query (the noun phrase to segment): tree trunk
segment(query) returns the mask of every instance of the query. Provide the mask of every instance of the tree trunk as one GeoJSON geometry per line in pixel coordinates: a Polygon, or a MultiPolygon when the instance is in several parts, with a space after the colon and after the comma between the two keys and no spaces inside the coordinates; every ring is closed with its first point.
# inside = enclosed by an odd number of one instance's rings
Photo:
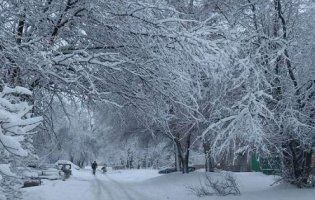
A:
{"type": "Polygon", "coordinates": [[[205,168],[206,172],[214,172],[214,160],[210,154],[208,154],[206,155],[205,168]]]}
{"type": "Polygon", "coordinates": [[[308,178],[310,177],[312,168],[311,169],[312,150],[307,150],[301,147],[299,142],[296,140],[291,140],[284,147],[283,158],[283,162],[284,168],[283,172],[284,176],[290,183],[295,185],[299,187],[301,187],[308,182],[308,178]]]}
{"type": "Polygon", "coordinates": [[[177,148],[177,157],[179,169],[178,171],[182,171],[183,167],[183,161],[184,163],[183,159],[183,155],[181,145],[178,141],[176,144],[177,148]]]}
{"type": "Polygon", "coordinates": [[[175,142],[174,147],[175,161],[175,165],[176,171],[181,171],[180,155],[179,149],[176,144],[175,142]]]}
{"type": "Polygon", "coordinates": [[[305,151],[304,154],[304,158],[305,158],[304,163],[303,178],[304,176],[303,183],[306,184],[307,184],[308,179],[312,172],[312,156],[313,152],[312,149],[309,151],[305,151]]]}
{"type": "Polygon", "coordinates": [[[22,42],[22,40],[25,24],[25,17],[26,17],[24,13],[22,14],[21,14],[18,24],[16,37],[16,41],[19,46],[22,42]]]}
{"type": "Polygon", "coordinates": [[[189,150],[186,150],[186,152],[184,155],[181,144],[179,141],[175,141],[175,144],[177,148],[177,158],[179,165],[179,171],[182,171],[184,173],[188,173],[188,169],[189,155],[189,150]]]}
{"type": "Polygon", "coordinates": [[[186,151],[184,155],[183,157],[182,155],[182,172],[185,173],[189,173],[189,160],[190,150],[191,134],[189,134],[186,139],[186,151]]]}
{"type": "Polygon", "coordinates": [[[203,145],[205,156],[205,171],[208,172],[213,172],[214,170],[214,160],[211,155],[210,148],[210,144],[204,141],[203,145]]]}
{"type": "Polygon", "coordinates": [[[70,161],[70,162],[74,163],[74,156],[70,155],[70,159],[69,157],[70,161]]]}
{"type": "Polygon", "coordinates": [[[188,158],[187,153],[183,159],[183,164],[182,173],[189,173],[189,169],[188,162],[189,161],[188,158]]]}

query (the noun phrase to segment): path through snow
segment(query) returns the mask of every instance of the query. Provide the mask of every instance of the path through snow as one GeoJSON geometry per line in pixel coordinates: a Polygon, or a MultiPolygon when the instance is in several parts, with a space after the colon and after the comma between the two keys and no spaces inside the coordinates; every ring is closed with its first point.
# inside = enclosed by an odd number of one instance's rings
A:
{"type": "MultiPolygon", "coordinates": [[[[23,200],[219,200],[273,200],[313,200],[315,195],[315,189],[299,189],[285,184],[281,185],[270,186],[274,181],[274,177],[265,175],[261,173],[234,173],[240,185],[241,196],[227,196],[225,197],[211,196],[199,198],[192,194],[187,188],[193,185],[195,186],[200,184],[204,178],[204,172],[195,172],[188,174],[174,173],[166,175],[160,176],[156,170],[131,170],[111,171],[106,174],[97,173],[94,177],[89,169],[74,171],[72,176],[67,181],[44,181],[43,186],[27,188],[23,189],[24,193],[23,200]]],[[[218,175],[213,172],[212,176],[218,175]]]]}
{"type": "MultiPolygon", "coordinates": [[[[79,171],[74,171],[74,175],[70,179],[66,181],[44,181],[44,184],[42,186],[24,189],[24,200],[60,200],[64,199],[71,200],[73,199],[80,200],[145,200],[152,199],[152,197],[148,197],[131,187],[133,184],[144,180],[143,176],[138,178],[134,176],[137,175],[137,171],[133,171],[133,181],[131,181],[130,173],[128,174],[121,173],[120,171],[114,172],[107,174],[103,174],[99,173],[95,176],[92,175],[90,170],[81,170],[79,171]]],[[[146,174],[148,178],[153,177],[158,175],[156,171],[148,170],[146,174]]]]}
{"type": "Polygon", "coordinates": [[[91,185],[95,200],[105,200],[103,199],[112,200],[119,200],[117,199],[126,200],[145,200],[150,199],[149,197],[145,197],[144,195],[133,189],[128,186],[128,184],[119,182],[111,178],[107,175],[106,175],[101,179],[97,177],[93,180],[91,181],[91,185]]]}

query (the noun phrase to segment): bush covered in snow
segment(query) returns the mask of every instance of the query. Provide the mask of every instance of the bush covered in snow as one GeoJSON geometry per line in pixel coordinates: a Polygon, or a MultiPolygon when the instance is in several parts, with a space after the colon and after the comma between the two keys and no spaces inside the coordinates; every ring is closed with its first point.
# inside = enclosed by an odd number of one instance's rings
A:
{"type": "Polygon", "coordinates": [[[218,177],[212,177],[208,174],[205,175],[206,179],[205,181],[198,186],[192,186],[188,188],[191,191],[196,195],[200,197],[203,196],[216,195],[220,196],[235,195],[239,195],[241,194],[238,183],[237,182],[235,178],[231,173],[227,172],[220,172],[218,177]]]}
{"type": "Polygon", "coordinates": [[[31,138],[32,130],[37,126],[38,126],[42,119],[41,117],[32,117],[31,114],[32,107],[25,100],[27,96],[31,96],[32,92],[25,88],[21,87],[10,88],[5,86],[0,93],[0,194],[4,194],[0,198],[1,200],[10,199],[18,199],[19,177],[16,173],[17,171],[17,166],[22,165],[23,158],[31,155],[32,142],[31,138]]]}

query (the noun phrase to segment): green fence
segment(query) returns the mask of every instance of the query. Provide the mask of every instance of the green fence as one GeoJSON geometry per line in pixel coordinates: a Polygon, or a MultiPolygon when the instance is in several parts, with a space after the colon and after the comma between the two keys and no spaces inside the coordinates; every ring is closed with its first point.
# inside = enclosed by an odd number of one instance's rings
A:
{"type": "Polygon", "coordinates": [[[254,154],[251,158],[251,171],[259,172],[263,172],[264,174],[271,175],[279,174],[281,170],[281,162],[279,157],[261,158],[254,154]]]}

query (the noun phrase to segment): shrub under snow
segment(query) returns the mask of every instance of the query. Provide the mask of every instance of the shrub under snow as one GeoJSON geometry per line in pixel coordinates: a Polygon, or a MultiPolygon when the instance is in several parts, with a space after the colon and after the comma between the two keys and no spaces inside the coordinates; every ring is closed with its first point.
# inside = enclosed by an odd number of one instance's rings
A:
{"type": "Polygon", "coordinates": [[[212,177],[208,174],[205,175],[206,179],[205,181],[198,186],[195,186],[189,187],[189,190],[193,192],[196,195],[200,197],[203,196],[217,195],[219,196],[236,195],[240,195],[241,193],[239,189],[239,186],[235,178],[231,173],[227,172],[220,172],[218,177],[212,177]]]}
{"type": "Polygon", "coordinates": [[[19,176],[15,173],[16,167],[19,163],[17,161],[23,159],[17,159],[28,156],[30,153],[31,144],[29,144],[29,139],[33,129],[38,126],[42,119],[41,117],[32,117],[31,114],[32,106],[23,100],[32,95],[32,92],[25,88],[21,87],[10,88],[5,86],[0,93],[0,195],[0,200],[11,199],[18,199],[18,190],[19,176]]]}

